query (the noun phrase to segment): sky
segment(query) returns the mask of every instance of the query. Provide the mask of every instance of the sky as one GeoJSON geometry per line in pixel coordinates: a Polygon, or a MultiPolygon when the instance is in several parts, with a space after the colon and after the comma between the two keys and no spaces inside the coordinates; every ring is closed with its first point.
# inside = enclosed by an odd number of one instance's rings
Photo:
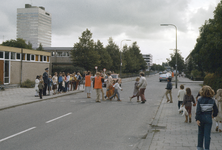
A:
{"type": "Polygon", "coordinates": [[[99,40],[103,43],[104,47],[108,44],[108,40],[111,36],[114,41],[119,47],[125,45],[131,46],[133,42],[137,42],[142,54],[152,54],[154,63],[160,64],[170,57],[176,47],[176,30],[174,26],[160,26],[160,24],[174,24],[177,28],[177,48],[184,59],[185,59],[194,48],[197,39],[199,35],[199,28],[203,25],[205,21],[213,17],[215,8],[220,1],[221,0],[6,0],[0,0],[0,16],[1,20],[0,27],[0,43],[7,40],[16,39],[17,13],[17,8],[24,8],[26,4],[32,4],[32,6],[42,6],[46,8],[44,9],[52,15],[52,47],[73,47],[75,43],[79,42],[82,32],[89,28],[92,34],[92,38],[95,42],[99,40]],[[127,39],[132,41],[123,41],[127,39]]]}

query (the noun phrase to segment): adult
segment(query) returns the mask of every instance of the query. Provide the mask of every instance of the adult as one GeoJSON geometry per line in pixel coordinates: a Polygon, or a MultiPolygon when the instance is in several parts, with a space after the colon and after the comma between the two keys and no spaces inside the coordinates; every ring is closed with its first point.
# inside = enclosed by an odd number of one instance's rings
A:
{"type": "Polygon", "coordinates": [[[167,87],[164,89],[166,89],[166,93],[165,93],[167,100],[167,102],[173,103],[172,98],[172,87],[171,78],[168,78],[167,81],[167,87]],[[169,100],[168,93],[170,95],[170,99],[169,100]]]}
{"type": "Polygon", "coordinates": [[[113,80],[110,72],[108,72],[107,75],[108,77],[106,83],[106,94],[105,98],[112,96],[113,94],[112,87],[113,89],[113,80]]]}
{"type": "Polygon", "coordinates": [[[92,81],[91,77],[91,73],[89,70],[88,72],[85,76],[85,91],[87,94],[87,98],[91,98],[91,85],[92,81]]]}
{"type": "Polygon", "coordinates": [[[58,80],[57,72],[55,72],[53,78],[52,77],[53,87],[53,95],[57,94],[56,93],[58,80]]]}
{"type": "Polygon", "coordinates": [[[144,72],[140,72],[140,78],[138,87],[140,90],[139,91],[142,103],[141,101],[141,103],[144,104],[146,101],[144,93],[146,89],[147,83],[144,72]]]}
{"type": "Polygon", "coordinates": [[[96,102],[100,102],[100,94],[102,87],[102,82],[104,82],[104,79],[100,76],[100,72],[97,72],[95,77],[94,80],[94,89],[96,90],[97,96],[96,102]]]}
{"type": "Polygon", "coordinates": [[[198,139],[197,150],[203,150],[203,142],[205,150],[209,150],[210,148],[210,142],[211,136],[210,138],[211,133],[212,123],[212,117],[216,117],[218,113],[218,109],[216,105],[215,100],[212,98],[214,95],[215,94],[213,89],[209,86],[203,86],[200,91],[200,93],[201,97],[198,99],[196,111],[196,122],[198,126],[198,139]],[[204,143],[203,141],[204,139],[204,143]]]}
{"type": "Polygon", "coordinates": [[[69,85],[70,75],[71,74],[67,73],[65,85],[66,91],[69,91],[69,85]]]}
{"type": "MultiPolygon", "coordinates": [[[[104,96],[104,91],[102,87],[101,91],[102,95],[102,100],[105,101],[106,100],[104,96]]],[[[104,71],[100,71],[100,76],[103,78],[105,78],[105,73],[102,72],[104,71]]]]}
{"type": "Polygon", "coordinates": [[[216,102],[218,109],[219,113],[218,111],[218,116],[214,119],[216,119],[216,131],[222,132],[222,89],[218,89],[217,92],[216,97],[215,95],[216,102]]]}
{"type": "Polygon", "coordinates": [[[43,74],[43,79],[44,85],[43,92],[43,96],[46,96],[46,91],[48,83],[48,68],[45,68],[45,72],[43,74]]]}

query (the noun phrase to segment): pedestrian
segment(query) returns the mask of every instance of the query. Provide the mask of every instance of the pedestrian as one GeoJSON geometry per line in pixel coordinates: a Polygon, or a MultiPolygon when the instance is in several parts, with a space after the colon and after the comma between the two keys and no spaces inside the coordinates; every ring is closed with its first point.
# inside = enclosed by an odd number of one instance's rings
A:
{"type": "Polygon", "coordinates": [[[123,89],[120,87],[118,81],[119,81],[118,78],[113,86],[115,89],[114,90],[114,94],[110,97],[109,98],[110,100],[115,96],[117,95],[118,99],[117,101],[122,101],[120,99],[120,95],[118,91],[119,88],[122,92],[123,89]]]}
{"type": "Polygon", "coordinates": [[[218,114],[216,118],[215,117],[216,123],[216,131],[222,132],[222,89],[218,89],[217,92],[216,96],[215,97],[218,110],[218,114]]]}
{"type": "Polygon", "coordinates": [[[67,91],[71,90],[69,89],[70,79],[70,73],[67,73],[66,80],[66,91],[67,91]]]}
{"type": "Polygon", "coordinates": [[[80,86],[80,82],[82,78],[82,77],[79,71],[77,74],[77,78],[76,76],[77,80],[76,85],[76,90],[78,87],[78,90],[80,86]]]}
{"type": "Polygon", "coordinates": [[[38,87],[39,81],[39,76],[37,74],[35,81],[35,97],[38,97],[39,95],[39,91],[38,87]]]}
{"type": "Polygon", "coordinates": [[[95,77],[94,78],[94,89],[96,90],[97,96],[96,102],[99,102],[100,104],[100,94],[102,87],[102,82],[104,82],[104,79],[100,76],[100,72],[97,72],[95,77]]]}
{"type": "Polygon", "coordinates": [[[140,78],[138,77],[137,76],[136,81],[134,84],[134,88],[133,95],[134,96],[130,97],[130,101],[133,99],[131,98],[137,97],[137,102],[141,102],[139,100],[139,91],[138,87],[140,78]]]}
{"type": "Polygon", "coordinates": [[[73,90],[76,90],[77,86],[76,81],[77,83],[77,76],[75,71],[73,74],[73,90]]]}
{"type": "Polygon", "coordinates": [[[61,71],[59,74],[58,80],[59,88],[58,86],[58,91],[59,95],[63,90],[62,85],[63,80],[61,71]]]}
{"type": "Polygon", "coordinates": [[[88,72],[85,76],[85,91],[87,94],[87,98],[91,98],[91,86],[92,80],[91,73],[89,70],[88,72]]]}
{"type": "Polygon", "coordinates": [[[141,104],[144,104],[146,101],[144,93],[146,89],[147,83],[144,72],[140,72],[140,78],[138,87],[141,99],[142,103],[141,101],[141,104]]]}
{"type": "Polygon", "coordinates": [[[56,93],[58,80],[57,73],[58,72],[55,72],[53,78],[52,76],[53,88],[53,95],[57,94],[56,93]]]}
{"type": "Polygon", "coordinates": [[[213,89],[209,86],[203,86],[200,91],[200,93],[201,97],[198,99],[196,113],[196,122],[198,126],[198,139],[197,150],[203,150],[203,140],[204,142],[204,146],[205,150],[210,150],[210,142],[211,136],[210,138],[211,133],[212,123],[212,117],[216,117],[218,113],[218,109],[216,105],[215,100],[211,97],[213,97],[215,93],[213,89]]]}
{"type": "Polygon", "coordinates": [[[178,92],[178,109],[180,109],[181,104],[182,106],[184,95],[185,97],[186,91],[184,89],[184,85],[180,85],[180,90],[178,92]]]}
{"type": "MultiPolygon", "coordinates": [[[[103,102],[104,101],[106,100],[104,94],[103,88],[101,88],[102,98],[103,102]]],[[[104,75],[101,71],[100,74],[100,75],[104,80],[105,77],[105,73],[104,75]]]]}
{"type": "Polygon", "coordinates": [[[53,76],[49,75],[48,82],[48,95],[50,95],[51,88],[52,84],[52,77],[53,76]]]}
{"type": "MultiPolygon", "coordinates": [[[[188,113],[189,117],[189,123],[191,123],[191,117],[192,113],[191,115],[192,105],[192,101],[194,105],[195,103],[195,101],[193,95],[191,93],[191,89],[190,88],[186,88],[186,93],[183,99],[183,102],[182,107],[185,106],[185,110],[186,109],[188,113]]],[[[186,115],[185,114],[186,121],[185,119],[185,123],[187,123],[188,121],[188,116],[186,115]]]]}
{"type": "Polygon", "coordinates": [[[66,80],[66,76],[64,71],[62,74],[62,81],[63,79],[62,84],[62,92],[64,92],[65,94],[66,90],[65,86],[66,84],[65,85],[66,80]]]}
{"type": "Polygon", "coordinates": [[[172,98],[172,87],[171,78],[168,78],[167,81],[167,87],[164,89],[166,89],[166,93],[165,93],[167,100],[167,102],[173,103],[172,98]],[[170,99],[169,100],[168,93],[170,95],[170,99]]]}
{"type": "Polygon", "coordinates": [[[44,81],[42,79],[39,83],[38,87],[39,89],[39,96],[41,100],[42,98],[42,97],[44,86],[44,81]]]}
{"type": "Polygon", "coordinates": [[[72,92],[73,88],[73,74],[70,74],[69,84],[70,82],[69,86],[70,84],[70,89],[72,92]]]}
{"type": "Polygon", "coordinates": [[[43,92],[43,96],[46,96],[46,91],[48,83],[48,68],[45,68],[45,72],[43,74],[44,87],[43,92]]]}
{"type": "Polygon", "coordinates": [[[107,98],[108,96],[108,98],[113,95],[113,90],[112,92],[113,84],[113,80],[110,72],[108,72],[107,74],[108,78],[107,76],[106,87],[106,94],[105,98],[107,98]]]}

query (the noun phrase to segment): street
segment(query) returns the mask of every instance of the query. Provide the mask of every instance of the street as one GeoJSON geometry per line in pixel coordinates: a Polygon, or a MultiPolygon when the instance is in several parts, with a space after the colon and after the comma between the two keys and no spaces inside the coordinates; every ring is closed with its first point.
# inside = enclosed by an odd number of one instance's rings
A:
{"type": "Polygon", "coordinates": [[[122,102],[112,101],[103,101],[100,103],[95,103],[96,93],[93,89],[91,98],[86,99],[86,93],[79,93],[75,95],[71,95],[54,99],[31,104],[1,111],[0,116],[1,123],[0,126],[0,149],[5,150],[132,150],[136,149],[146,135],[149,128],[149,124],[155,114],[164,93],[165,92],[166,82],[159,82],[158,76],[151,76],[147,78],[148,85],[145,94],[147,102],[144,104],[137,103],[136,98],[132,99],[132,102],[129,102],[129,96],[132,96],[133,91],[134,81],[123,82],[122,85],[123,91],[120,91],[120,95],[122,102]]]}

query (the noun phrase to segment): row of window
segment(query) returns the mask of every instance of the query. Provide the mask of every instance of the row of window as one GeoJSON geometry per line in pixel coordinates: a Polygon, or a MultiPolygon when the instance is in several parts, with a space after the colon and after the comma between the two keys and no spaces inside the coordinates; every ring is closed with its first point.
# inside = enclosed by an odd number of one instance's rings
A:
{"type": "Polygon", "coordinates": [[[53,52],[52,51],[51,56],[64,57],[69,57],[70,56],[70,52],[53,52]]]}
{"type": "MultiPolygon", "coordinates": [[[[39,55],[29,54],[23,53],[22,58],[22,60],[27,61],[37,61],[44,62],[48,62],[50,61],[49,56],[39,55]]],[[[10,60],[8,59],[15,60],[21,60],[21,53],[9,52],[0,51],[0,59],[4,59],[8,60],[6,59],[10,60]]]]}

